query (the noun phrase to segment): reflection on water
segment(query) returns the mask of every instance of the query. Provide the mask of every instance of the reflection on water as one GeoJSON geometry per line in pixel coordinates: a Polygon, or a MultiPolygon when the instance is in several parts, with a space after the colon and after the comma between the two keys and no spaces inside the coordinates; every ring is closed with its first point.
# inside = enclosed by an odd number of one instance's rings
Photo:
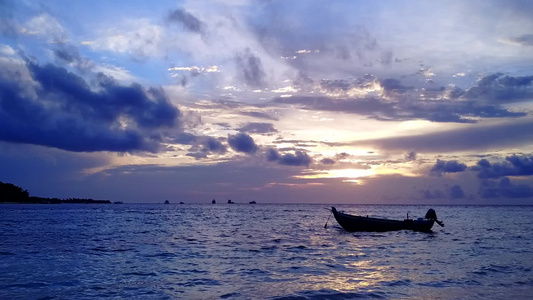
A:
{"type": "MultiPolygon", "coordinates": [[[[65,205],[5,205],[0,207],[0,299],[22,299],[46,297],[77,298],[130,297],[168,299],[249,299],[253,298],[346,299],[352,298],[475,299],[523,298],[532,294],[533,278],[532,252],[533,230],[531,207],[436,207],[439,218],[446,222],[446,228],[436,227],[432,233],[402,231],[379,233],[346,233],[331,220],[328,229],[323,228],[328,215],[321,205],[124,205],[117,206],[65,205]]],[[[402,218],[407,211],[413,216],[425,214],[427,206],[343,206],[343,210],[355,214],[402,218]]]]}

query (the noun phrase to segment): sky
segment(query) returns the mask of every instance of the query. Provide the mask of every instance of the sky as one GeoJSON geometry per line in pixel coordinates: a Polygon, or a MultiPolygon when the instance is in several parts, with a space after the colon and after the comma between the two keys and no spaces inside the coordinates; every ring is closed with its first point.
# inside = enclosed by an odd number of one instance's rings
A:
{"type": "Polygon", "coordinates": [[[58,1],[0,0],[0,181],[19,185],[36,197],[77,197],[129,202],[163,202],[210,203],[213,198],[222,201],[272,203],[431,204],[533,204],[533,2],[528,0],[438,1],[243,1],[58,1]]]}

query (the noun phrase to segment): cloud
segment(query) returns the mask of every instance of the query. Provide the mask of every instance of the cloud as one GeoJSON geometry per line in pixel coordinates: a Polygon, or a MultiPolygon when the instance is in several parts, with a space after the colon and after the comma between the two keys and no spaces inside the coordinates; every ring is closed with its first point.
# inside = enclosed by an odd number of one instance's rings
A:
{"type": "Polygon", "coordinates": [[[128,83],[134,82],[135,78],[130,73],[130,72],[122,68],[107,64],[99,64],[81,55],[76,47],[73,46],[66,43],[59,43],[54,45],[55,48],[52,51],[56,59],[57,63],[61,65],[65,64],[76,69],[80,74],[97,73],[102,73],[111,77],[119,82],[128,83]]]}
{"type": "Polygon", "coordinates": [[[102,50],[111,51],[117,53],[130,55],[135,61],[144,60],[155,57],[162,57],[167,49],[168,41],[163,27],[153,23],[149,20],[145,19],[131,19],[124,22],[117,27],[110,27],[99,31],[95,40],[87,42],[87,45],[95,50],[102,50]]]}
{"type": "Polygon", "coordinates": [[[425,153],[435,153],[465,151],[486,151],[492,149],[499,149],[503,147],[515,147],[529,145],[533,139],[533,120],[505,123],[493,125],[473,125],[469,127],[459,129],[427,134],[359,141],[348,143],[343,143],[342,145],[360,146],[365,145],[369,145],[383,149],[389,150],[406,151],[413,151],[425,153]]]}
{"type": "Polygon", "coordinates": [[[439,199],[444,198],[445,194],[440,190],[436,189],[432,191],[430,190],[425,190],[421,191],[423,195],[424,199],[428,200],[439,199]]]}
{"type": "Polygon", "coordinates": [[[15,1],[9,0],[0,1],[0,34],[4,35],[4,36],[12,38],[17,36],[18,32],[18,25],[13,16],[13,8],[15,4],[15,1]]]}
{"type": "Polygon", "coordinates": [[[498,163],[491,163],[485,159],[478,161],[477,165],[471,168],[474,171],[478,171],[478,177],[484,179],[488,178],[491,179],[496,179],[501,177],[512,176],[533,176],[533,156],[523,156],[513,155],[511,156],[507,156],[505,161],[498,163]]]}
{"type": "Polygon", "coordinates": [[[272,162],[276,162],[281,165],[296,166],[308,166],[312,161],[311,157],[308,156],[307,153],[301,151],[297,151],[293,154],[291,153],[287,153],[283,155],[279,154],[277,150],[273,148],[269,148],[267,151],[267,160],[272,162]]]}
{"type": "Polygon", "coordinates": [[[533,46],[533,34],[526,34],[521,36],[513,37],[508,39],[509,42],[518,44],[524,46],[533,46]]]}
{"type": "Polygon", "coordinates": [[[63,43],[67,40],[68,36],[67,31],[63,27],[54,17],[47,13],[43,13],[29,20],[22,29],[21,32],[27,35],[36,35],[41,36],[48,37],[50,42],[57,43],[63,43]]]}
{"type": "Polygon", "coordinates": [[[265,134],[269,134],[278,132],[271,123],[264,123],[250,122],[238,129],[241,132],[248,133],[265,134]]]}
{"type": "Polygon", "coordinates": [[[76,48],[72,47],[68,47],[64,44],[60,44],[60,47],[57,48],[53,50],[54,55],[58,58],[68,63],[80,62],[82,59],[79,53],[76,48]]]}
{"type": "Polygon", "coordinates": [[[242,111],[238,113],[241,115],[248,116],[256,118],[270,120],[276,121],[279,119],[268,114],[263,112],[251,111],[242,111]]]}
{"type": "Polygon", "coordinates": [[[228,138],[228,142],[231,148],[236,151],[239,152],[248,153],[246,154],[251,154],[255,153],[258,149],[258,147],[255,143],[252,137],[244,133],[240,133],[235,135],[230,135],[228,138]]]}
{"type": "Polygon", "coordinates": [[[331,165],[335,164],[335,160],[329,158],[325,158],[321,160],[320,159],[320,163],[327,165],[331,165]]]}
{"type": "Polygon", "coordinates": [[[514,118],[526,116],[527,114],[523,112],[512,112],[499,106],[491,105],[481,105],[471,101],[458,101],[441,99],[437,101],[426,101],[407,99],[400,99],[399,102],[393,102],[376,97],[352,98],[339,99],[322,96],[295,96],[283,98],[274,98],[270,103],[277,104],[296,105],[303,109],[357,114],[367,116],[376,120],[389,121],[426,120],[434,122],[449,123],[449,122],[462,123],[476,123],[475,118],[514,118]]]}
{"type": "Polygon", "coordinates": [[[511,102],[528,101],[533,98],[533,76],[505,76],[501,73],[497,73],[488,75],[481,78],[476,85],[466,90],[463,97],[469,99],[478,99],[484,101],[490,101],[499,103],[504,102],[511,102]]]}
{"type": "Polygon", "coordinates": [[[179,144],[192,145],[188,150],[189,152],[185,155],[192,157],[196,159],[200,159],[207,158],[209,155],[214,153],[219,154],[225,154],[227,151],[227,147],[223,144],[221,140],[214,137],[204,136],[197,136],[193,134],[189,133],[182,132],[172,139],[172,142],[179,144]]]}
{"type": "Polygon", "coordinates": [[[0,140],[17,143],[25,143],[41,145],[77,152],[110,151],[124,152],[131,151],[157,151],[161,137],[157,129],[176,127],[179,123],[180,111],[170,103],[162,89],[156,88],[145,89],[137,83],[127,86],[119,85],[111,78],[102,74],[97,75],[97,86],[91,86],[81,77],[62,68],[50,64],[43,66],[27,60],[26,65],[32,80],[39,86],[32,85],[17,78],[9,78],[8,74],[3,73],[0,80],[0,140]]]}
{"type": "Polygon", "coordinates": [[[487,180],[483,181],[479,193],[482,198],[526,198],[533,197],[533,188],[526,184],[520,184],[516,185],[511,182],[509,178],[503,176],[498,183],[492,180],[487,180]]]}
{"type": "Polygon", "coordinates": [[[461,186],[459,185],[453,185],[450,189],[450,198],[453,199],[461,199],[465,197],[464,193],[461,186]]]}
{"type": "Polygon", "coordinates": [[[388,78],[378,81],[385,92],[385,94],[402,93],[413,89],[413,87],[407,87],[401,84],[401,83],[398,79],[392,78],[388,78]]]}
{"type": "Polygon", "coordinates": [[[225,154],[227,151],[227,147],[219,140],[213,137],[203,137],[196,139],[200,141],[194,144],[189,150],[189,152],[185,155],[193,157],[198,160],[199,159],[207,158],[210,154],[214,153],[219,154],[225,154]]]}
{"type": "Polygon", "coordinates": [[[196,135],[189,133],[184,132],[180,133],[172,140],[174,143],[187,145],[191,145],[198,140],[198,137],[196,135]]]}
{"type": "Polygon", "coordinates": [[[466,165],[455,160],[449,161],[445,161],[437,159],[437,161],[435,165],[431,168],[431,173],[439,176],[443,173],[454,173],[466,171],[467,167],[466,165]]]}
{"type": "Polygon", "coordinates": [[[411,152],[407,153],[405,157],[407,161],[411,161],[416,160],[417,153],[414,151],[409,151],[411,152]]]}
{"type": "Polygon", "coordinates": [[[248,47],[244,52],[237,54],[235,60],[239,74],[242,79],[247,85],[253,88],[263,88],[266,84],[266,73],[264,72],[262,63],[260,58],[253,53],[251,51],[248,47]]]}
{"type": "Polygon", "coordinates": [[[176,22],[181,24],[186,29],[194,33],[203,34],[204,30],[205,24],[193,15],[183,9],[176,9],[175,11],[171,12],[168,16],[167,20],[170,22],[176,22]]]}

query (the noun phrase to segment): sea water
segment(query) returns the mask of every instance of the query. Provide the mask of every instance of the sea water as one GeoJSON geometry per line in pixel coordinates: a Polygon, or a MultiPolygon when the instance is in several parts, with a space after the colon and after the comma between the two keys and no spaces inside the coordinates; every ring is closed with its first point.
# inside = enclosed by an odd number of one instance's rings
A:
{"type": "MultiPolygon", "coordinates": [[[[324,227],[330,213],[327,205],[229,204],[120,204],[61,205],[0,205],[0,299],[93,299],[97,298],[134,299],[351,299],[355,298],[414,299],[533,299],[533,206],[434,206],[438,216],[445,224],[444,229],[436,224],[431,233],[404,231],[377,233],[348,233],[341,229],[332,217],[324,227]]],[[[430,206],[340,205],[336,208],[354,214],[403,219],[408,212],[411,218],[423,217],[430,206]]]]}

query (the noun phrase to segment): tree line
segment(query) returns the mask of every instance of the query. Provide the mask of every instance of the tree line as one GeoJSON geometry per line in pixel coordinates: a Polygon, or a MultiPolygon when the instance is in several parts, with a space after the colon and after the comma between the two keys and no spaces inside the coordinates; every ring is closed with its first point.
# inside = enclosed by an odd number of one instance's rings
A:
{"type": "Polygon", "coordinates": [[[25,190],[20,187],[10,183],[6,183],[0,182],[0,203],[12,202],[17,203],[29,203],[50,204],[73,203],[98,203],[107,204],[112,202],[108,200],[96,200],[88,198],[68,198],[64,199],[30,196],[29,192],[25,190]]]}

